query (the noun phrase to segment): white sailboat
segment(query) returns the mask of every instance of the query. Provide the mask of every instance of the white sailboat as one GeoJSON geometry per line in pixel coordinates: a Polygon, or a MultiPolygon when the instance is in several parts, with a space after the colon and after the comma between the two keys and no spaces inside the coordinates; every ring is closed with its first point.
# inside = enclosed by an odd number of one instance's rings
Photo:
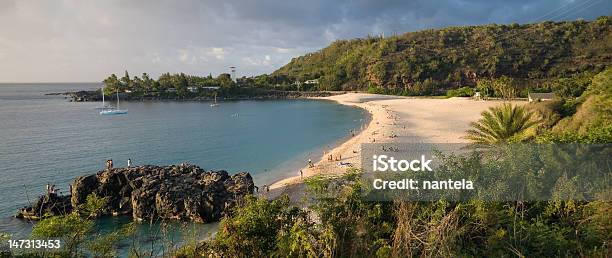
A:
{"type": "Polygon", "coordinates": [[[104,110],[113,108],[105,103],[104,87],[101,88],[102,100],[102,106],[100,107],[96,107],[97,110],[104,110]]]}
{"type": "Polygon", "coordinates": [[[211,107],[216,107],[220,105],[217,103],[217,94],[215,91],[214,98],[214,103],[210,104],[211,107]]]}
{"type": "Polygon", "coordinates": [[[125,109],[120,109],[119,102],[119,100],[118,89],[116,93],[117,99],[117,106],[115,107],[110,107],[106,109],[101,110],[100,113],[102,115],[110,115],[127,114],[129,110],[125,109]]]}

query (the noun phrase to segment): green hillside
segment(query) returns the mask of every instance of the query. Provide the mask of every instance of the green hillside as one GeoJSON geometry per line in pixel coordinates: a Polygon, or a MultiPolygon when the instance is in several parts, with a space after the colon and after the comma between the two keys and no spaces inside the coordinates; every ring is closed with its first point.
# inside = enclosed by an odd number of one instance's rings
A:
{"type": "Polygon", "coordinates": [[[548,87],[545,82],[559,78],[576,76],[585,72],[592,73],[600,72],[612,63],[612,16],[605,16],[592,21],[547,22],[531,24],[492,25],[458,27],[412,32],[386,38],[378,37],[336,41],[324,49],[296,58],[276,71],[271,75],[280,78],[287,78],[287,81],[319,79],[319,83],[314,87],[322,90],[382,90],[397,94],[416,95],[441,94],[448,89],[466,86],[475,86],[480,79],[510,78],[514,86],[520,89],[528,87],[536,90],[548,87]]]}

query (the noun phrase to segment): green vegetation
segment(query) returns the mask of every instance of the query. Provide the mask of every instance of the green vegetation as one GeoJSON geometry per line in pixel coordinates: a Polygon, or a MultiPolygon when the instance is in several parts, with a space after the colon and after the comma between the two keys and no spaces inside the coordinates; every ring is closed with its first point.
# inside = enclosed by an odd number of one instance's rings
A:
{"type": "Polygon", "coordinates": [[[603,143],[612,143],[612,68],[609,68],[599,73],[588,78],[579,78],[580,84],[586,88],[578,98],[564,98],[550,102],[542,102],[529,104],[529,108],[535,110],[544,122],[536,139],[537,142],[566,142],[603,143]]]}
{"type": "MultiPolygon", "coordinates": [[[[251,198],[221,223],[221,231],[214,240],[203,242],[180,257],[190,257],[198,255],[213,257],[394,257],[487,257],[530,256],[539,257],[576,256],[597,257],[604,256],[611,250],[607,243],[612,235],[612,226],[608,213],[612,208],[609,202],[598,201],[588,202],[567,201],[491,202],[474,200],[461,202],[444,201],[422,202],[397,201],[391,202],[365,201],[361,192],[365,182],[361,180],[358,170],[338,177],[315,177],[307,181],[308,209],[300,209],[290,204],[285,197],[273,201],[251,198]]],[[[520,160],[514,156],[521,152],[503,152],[495,159],[482,159],[477,155],[472,155],[467,158],[445,157],[445,163],[457,169],[476,169],[475,165],[500,172],[508,166],[514,168],[519,177],[523,169],[518,164],[535,165],[538,161],[520,160]]]]}
{"type": "Polygon", "coordinates": [[[371,92],[406,95],[420,95],[443,94],[446,90],[465,86],[474,87],[484,80],[496,80],[504,76],[513,80],[512,88],[516,92],[484,92],[493,95],[508,97],[513,94],[524,96],[530,91],[546,91],[552,86],[563,88],[563,95],[580,95],[580,89],[562,79],[578,76],[583,73],[599,72],[609,65],[612,46],[612,22],[609,16],[599,18],[593,21],[549,22],[521,25],[490,25],[458,27],[412,32],[390,37],[369,37],[364,39],[340,40],[319,51],[295,58],[288,64],[274,72],[272,76],[288,78],[287,82],[320,79],[315,88],[322,90],[367,90],[371,92]]]}
{"type": "Polygon", "coordinates": [[[474,91],[472,88],[468,87],[463,87],[461,88],[448,90],[446,94],[447,96],[448,97],[470,97],[474,95],[474,91]]]}
{"type": "Polygon", "coordinates": [[[524,141],[533,135],[531,129],[539,123],[534,118],[534,113],[522,106],[514,106],[510,104],[503,104],[499,106],[489,108],[489,110],[482,112],[482,118],[477,121],[470,124],[472,128],[466,132],[466,138],[477,144],[492,145],[503,143],[518,142],[524,141]]]}
{"type": "Polygon", "coordinates": [[[265,74],[253,77],[244,77],[232,79],[230,75],[226,73],[222,73],[216,77],[209,75],[204,77],[191,75],[187,75],[183,73],[175,74],[165,73],[159,76],[157,80],[152,79],[147,73],[143,73],[140,77],[137,76],[131,77],[126,70],[125,75],[119,79],[114,73],[103,81],[105,88],[105,95],[110,96],[117,92],[128,95],[131,99],[150,98],[177,99],[198,98],[212,98],[216,95],[220,97],[246,98],[273,94],[277,91],[308,91],[317,90],[312,85],[295,83],[285,76],[270,76],[265,74]]]}

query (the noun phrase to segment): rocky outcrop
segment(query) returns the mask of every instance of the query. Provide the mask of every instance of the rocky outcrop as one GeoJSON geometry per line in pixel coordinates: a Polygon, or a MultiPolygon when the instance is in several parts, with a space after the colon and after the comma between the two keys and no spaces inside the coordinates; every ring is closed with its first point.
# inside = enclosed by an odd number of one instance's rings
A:
{"type": "Polygon", "coordinates": [[[60,196],[56,194],[51,193],[47,193],[47,194],[40,196],[31,206],[20,209],[15,217],[23,219],[37,220],[41,218],[46,215],[55,216],[68,214],[72,212],[72,208],[71,203],[70,196],[60,196]]]}
{"type": "Polygon", "coordinates": [[[88,196],[94,194],[107,199],[107,204],[99,215],[131,215],[136,220],[147,220],[168,219],[187,220],[206,223],[220,220],[245,195],[253,193],[254,187],[253,180],[249,173],[243,172],[231,176],[225,171],[206,171],[197,166],[191,165],[174,165],[170,166],[144,166],[129,168],[106,169],[98,172],[97,174],[79,177],[71,184],[71,196],[61,198],[69,198],[71,207],[77,207],[85,203],[88,196]]]}
{"type": "Polygon", "coordinates": [[[93,91],[83,91],[69,92],[63,93],[66,95],[70,97],[71,101],[78,102],[100,101],[102,101],[102,97],[100,92],[99,90],[95,90],[93,91]]]}

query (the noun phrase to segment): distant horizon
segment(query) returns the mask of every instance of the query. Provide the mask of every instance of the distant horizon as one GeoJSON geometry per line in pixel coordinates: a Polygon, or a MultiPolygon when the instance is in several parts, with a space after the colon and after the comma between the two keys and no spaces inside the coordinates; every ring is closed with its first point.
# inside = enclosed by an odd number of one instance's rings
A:
{"type": "Polygon", "coordinates": [[[135,76],[145,72],[155,78],[166,72],[203,76],[228,72],[230,66],[236,66],[238,77],[268,74],[288,63],[291,59],[323,48],[335,41],[383,35],[389,36],[430,29],[461,26],[474,26],[490,24],[523,24],[550,21],[556,22],[583,19],[589,21],[601,16],[608,16],[612,11],[612,2],[596,0],[568,0],[508,1],[498,0],[475,3],[453,0],[444,0],[434,3],[422,0],[408,2],[394,1],[329,2],[321,0],[291,3],[275,0],[267,2],[215,1],[183,1],[175,4],[162,1],[151,1],[144,5],[135,2],[93,1],[34,2],[7,0],[0,4],[0,64],[0,82],[5,83],[39,83],[96,82],[113,73],[120,75],[126,70],[135,76]]]}

